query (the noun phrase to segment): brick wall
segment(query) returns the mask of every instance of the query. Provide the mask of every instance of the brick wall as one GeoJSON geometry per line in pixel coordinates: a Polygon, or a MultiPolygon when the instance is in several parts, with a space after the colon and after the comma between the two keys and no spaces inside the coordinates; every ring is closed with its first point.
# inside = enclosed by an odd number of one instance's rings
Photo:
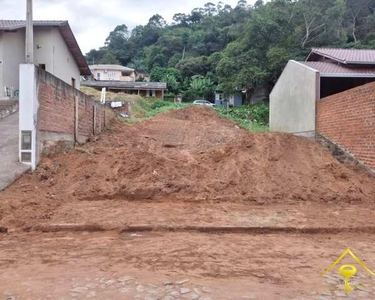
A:
{"type": "Polygon", "coordinates": [[[109,123],[115,114],[111,108],[104,106],[93,100],[88,96],[72,87],[44,70],[37,68],[36,71],[39,106],[38,115],[39,140],[42,149],[58,141],[75,142],[86,142],[93,134],[99,134],[109,123]]]}
{"type": "Polygon", "coordinates": [[[375,83],[371,83],[347,91],[324,98],[318,101],[317,106],[317,132],[344,149],[359,159],[370,169],[375,170],[375,83]]]}

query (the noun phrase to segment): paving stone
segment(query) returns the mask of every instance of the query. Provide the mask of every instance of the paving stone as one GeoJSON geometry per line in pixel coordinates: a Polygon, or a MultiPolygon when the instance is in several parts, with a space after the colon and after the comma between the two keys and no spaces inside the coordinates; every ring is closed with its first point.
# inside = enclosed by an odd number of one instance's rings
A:
{"type": "Polygon", "coordinates": [[[124,288],[121,288],[118,290],[122,293],[129,293],[131,289],[126,287],[122,287],[124,288]]]}
{"type": "Polygon", "coordinates": [[[191,292],[192,291],[188,288],[181,288],[180,291],[180,293],[184,295],[185,294],[187,294],[191,292]]]}
{"type": "Polygon", "coordinates": [[[114,280],[109,280],[105,282],[105,285],[109,286],[114,284],[116,281],[114,280]]]}
{"type": "MultiPolygon", "coordinates": [[[[74,298],[78,297],[79,296],[81,295],[77,293],[70,293],[70,296],[74,298]]],[[[7,298],[7,300],[8,300],[8,299],[7,298]]]]}
{"type": "Polygon", "coordinates": [[[195,300],[199,299],[200,296],[197,294],[193,293],[189,295],[189,297],[191,300],[195,300]]]}
{"type": "Polygon", "coordinates": [[[359,296],[364,298],[366,299],[375,298],[375,297],[370,297],[370,293],[368,292],[361,291],[359,292],[358,293],[359,296]]]}
{"type": "Polygon", "coordinates": [[[211,298],[209,297],[203,297],[199,298],[199,300],[211,300],[211,298]]]}
{"type": "Polygon", "coordinates": [[[177,291],[172,291],[169,295],[177,299],[178,298],[180,297],[180,293],[177,291]]]}
{"type": "Polygon", "coordinates": [[[158,300],[161,299],[157,296],[148,294],[145,296],[145,300],[158,300]]]}
{"type": "Polygon", "coordinates": [[[89,292],[86,296],[86,298],[96,298],[97,296],[96,292],[94,291],[89,292]]]}
{"type": "Polygon", "coordinates": [[[129,276],[125,276],[120,278],[119,277],[118,282],[127,282],[133,280],[133,278],[129,276]]]}
{"type": "Polygon", "coordinates": [[[145,292],[145,289],[142,285],[138,285],[136,288],[137,292],[141,293],[145,292]]]}
{"type": "Polygon", "coordinates": [[[69,290],[71,291],[69,292],[78,293],[82,293],[88,291],[88,288],[86,287],[77,287],[69,290]]]}
{"type": "Polygon", "coordinates": [[[182,285],[190,281],[189,279],[185,279],[183,280],[177,281],[176,284],[181,285],[182,285]]]}
{"type": "Polygon", "coordinates": [[[168,295],[166,296],[165,296],[161,299],[164,300],[175,300],[176,298],[172,296],[168,295]]]}
{"type": "Polygon", "coordinates": [[[335,285],[340,281],[333,279],[326,279],[326,282],[333,285],[335,285]]]}
{"type": "Polygon", "coordinates": [[[363,286],[357,286],[357,289],[361,291],[367,292],[371,292],[372,291],[368,288],[363,286]]]}
{"type": "Polygon", "coordinates": [[[193,288],[194,292],[199,295],[201,294],[198,288],[193,288]]]}
{"type": "Polygon", "coordinates": [[[334,293],[337,297],[341,297],[345,298],[349,296],[348,295],[346,292],[342,291],[335,291],[334,293]]]}
{"type": "Polygon", "coordinates": [[[210,293],[211,291],[211,289],[207,287],[202,287],[202,291],[206,293],[210,293]]]}

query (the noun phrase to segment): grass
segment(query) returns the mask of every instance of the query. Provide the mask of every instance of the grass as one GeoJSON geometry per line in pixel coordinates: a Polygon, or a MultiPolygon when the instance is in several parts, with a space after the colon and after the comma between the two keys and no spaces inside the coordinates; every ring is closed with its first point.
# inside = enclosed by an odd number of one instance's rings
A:
{"type": "Polygon", "coordinates": [[[132,102],[132,108],[131,117],[125,120],[129,123],[136,123],[140,121],[144,120],[157,115],[161,113],[165,113],[174,110],[180,109],[188,106],[191,104],[181,103],[176,103],[153,98],[144,99],[143,97],[132,102]]]}
{"type": "MultiPolygon", "coordinates": [[[[122,93],[120,93],[106,92],[106,100],[119,101],[126,102],[124,101],[129,101],[131,102],[139,100],[141,97],[137,95],[133,95],[122,93]]],[[[87,95],[91,96],[94,100],[99,101],[100,101],[101,97],[101,91],[99,91],[93,88],[89,87],[81,86],[81,91],[87,95]]]]}
{"type": "Polygon", "coordinates": [[[241,127],[245,129],[249,130],[255,133],[268,132],[269,130],[268,120],[269,116],[269,106],[265,104],[257,104],[253,105],[246,105],[238,107],[233,107],[228,109],[221,107],[215,107],[216,111],[218,112],[221,117],[230,119],[235,122],[241,127]]]}
{"type": "MultiPolygon", "coordinates": [[[[114,101],[129,102],[131,103],[131,117],[123,120],[129,123],[136,123],[143,120],[157,115],[163,113],[173,110],[180,109],[188,106],[191,104],[180,103],[182,104],[175,103],[171,101],[166,101],[154,98],[148,98],[146,99],[140,96],[136,95],[131,95],[123,93],[118,93],[106,92],[106,99],[114,101]]],[[[81,89],[82,92],[92,97],[97,101],[100,101],[101,93],[102,92],[90,87],[86,87],[82,86],[81,89]]]]}
{"type": "MultiPolygon", "coordinates": [[[[123,93],[115,93],[107,92],[106,96],[108,100],[127,102],[131,102],[132,108],[131,117],[124,120],[128,123],[133,124],[157,115],[161,113],[165,113],[170,111],[184,108],[193,104],[189,103],[175,103],[171,101],[167,101],[154,98],[143,98],[137,95],[131,95],[123,93]]],[[[269,131],[268,119],[269,113],[269,106],[264,104],[258,104],[254,105],[246,105],[239,107],[235,107],[227,109],[222,107],[215,107],[215,109],[221,117],[230,119],[235,122],[241,127],[256,133],[269,131]]],[[[81,87],[81,91],[88,95],[92,96],[95,100],[100,101],[101,96],[101,92],[89,87],[81,87]]]]}

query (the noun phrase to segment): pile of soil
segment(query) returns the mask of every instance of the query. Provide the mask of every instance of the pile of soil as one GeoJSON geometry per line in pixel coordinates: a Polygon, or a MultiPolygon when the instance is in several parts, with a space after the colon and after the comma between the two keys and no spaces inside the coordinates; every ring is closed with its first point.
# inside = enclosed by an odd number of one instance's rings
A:
{"type": "Polygon", "coordinates": [[[194,106],[164,114],[134,125],[129,125],[119,120],[113,123],[112,128],[95,141],[90,142],[83,147],[69,152],[43,158],[36,172],[25,175],[0,195],[0,225],[24,226],[36,221],[50,218],[54,210],[63,203],[71,201],[89,201],[114,199],[128,201],[171,201],[182,200],[191,202],[238,201],[257,204],[297,204],[301,202],[339,202],[352,203],[369,202],[375,200],[375,179],[364,173],[341,164],[333,158],[329,152],[312,140],[287,134],[274,133],[254,134],[238,127],[234,122],[220,118],[212,108],[194,106]]]}

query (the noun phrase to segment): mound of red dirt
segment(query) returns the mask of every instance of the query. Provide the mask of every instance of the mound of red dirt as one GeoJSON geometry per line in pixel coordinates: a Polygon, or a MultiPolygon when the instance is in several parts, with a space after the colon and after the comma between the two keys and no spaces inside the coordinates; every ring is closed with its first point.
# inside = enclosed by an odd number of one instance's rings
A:
{"type": "Polygon", "coordinates": [[[101,136],[99,140],[89,143],[79,150],[44,158],[34,174],[27,174],[0,195],[0,224],[24,225],[33,220],[48,219],[56,207],[67,201],[114,199],[129,200],[167,200],[172,202],[176,199],[190,201],[242,201],[265,204],[280,203],[297,203],[302,201],[325,202],[356,202],[371,201],[375,199],[375,179],[365,174],[342,165],[314,141],[292,135],[275,133],[254,134],[239,128],[233,122],[219,117],[214,110],[204,107],[191,107],[167,113],[134,125],[129,125],[120,121],[115,122],[111,130],[101,136]]]}

